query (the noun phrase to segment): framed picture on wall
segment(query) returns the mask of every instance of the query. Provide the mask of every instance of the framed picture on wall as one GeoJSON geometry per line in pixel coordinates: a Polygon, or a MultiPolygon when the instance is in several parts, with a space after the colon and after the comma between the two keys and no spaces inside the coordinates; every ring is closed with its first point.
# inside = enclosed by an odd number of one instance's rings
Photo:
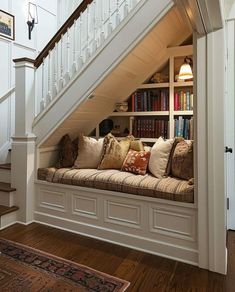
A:
{"type": "Polygon", "coordinates": [[[4,37],[13,40],[15,39],[15,21],[14,16],[2,10],[0,10],[0,37],[4,37]]]}

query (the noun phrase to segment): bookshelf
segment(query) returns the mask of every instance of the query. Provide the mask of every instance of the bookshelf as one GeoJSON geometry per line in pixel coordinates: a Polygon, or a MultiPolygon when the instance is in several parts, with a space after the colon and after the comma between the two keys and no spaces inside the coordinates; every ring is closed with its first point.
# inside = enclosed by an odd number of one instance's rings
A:
{"type": "MultiPolygon", "coordinates": [[[[120,136],[119,140],[125,136],[123,133],[125,129],[131,133],[137,138],[141,138],[142,141],[148,143],[154,143],[159,136],[163,136],[166,138],[172,138],[175,136],[183,136],[187,139],[193,139],[193,81],[176,81],[176,76],[186,56],[193,57],[193,46],[182,46],[169,49],[169,59],[160,72],[162,74],[169,77],[164,82],[152,83],[149,82],[152,76],[133,93],[128,99],[128,112],[114,112],[108,117],[113,120],[115,130],[114,133],[115,136],[120,136]]],[[[99,125],[96,129],[96,137],[99,138],[99,125]]],[[[155,75],[159,78],[159,73],[157,73],[155,75]]]]}

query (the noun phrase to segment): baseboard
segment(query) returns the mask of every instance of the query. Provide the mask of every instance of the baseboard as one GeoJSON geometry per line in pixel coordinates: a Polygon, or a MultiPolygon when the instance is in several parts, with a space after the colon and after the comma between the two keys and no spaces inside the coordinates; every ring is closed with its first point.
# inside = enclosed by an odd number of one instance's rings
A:
{"type": "Polygon", "coordinates": [[[198,251],[193,249],[185,248],[184,247],[171,244],[137,236],[130,235],[121,232],[87,224],[68,219],[50,215],[43,213],[39,212],[35,212],[35,222],[42,224],[78,234],[111,243],[123,246],[144,252],[153,254],[159,256],[198,266],[198,251]]]}

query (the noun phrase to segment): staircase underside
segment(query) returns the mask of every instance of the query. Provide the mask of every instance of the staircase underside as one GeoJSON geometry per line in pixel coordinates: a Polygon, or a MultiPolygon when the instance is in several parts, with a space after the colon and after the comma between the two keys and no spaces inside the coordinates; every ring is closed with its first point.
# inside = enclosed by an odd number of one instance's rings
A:
{"type": "Polygon", "coordinates": [[[92,93],[92,98],[86,100],[77,107],[66,118],[63,122],[50,133],[44,141],[39,141],[41,147],[47,147],[57,145],[61,137],[66,133],[70,133],[71,137],[75,137],[80,133],[89,134],[101,121],[109,116],[113,111],[116,103],[127,99],[133,91],[148,78],[165,64],[169,58],[169,52],[168,48],[177,46],[183,43],[192,33],[192,31],[183,13],[174,5],[169,11],[160,21],[137,45],[116,67],[113,71],[108,74],[96,88],[92,93]]]}

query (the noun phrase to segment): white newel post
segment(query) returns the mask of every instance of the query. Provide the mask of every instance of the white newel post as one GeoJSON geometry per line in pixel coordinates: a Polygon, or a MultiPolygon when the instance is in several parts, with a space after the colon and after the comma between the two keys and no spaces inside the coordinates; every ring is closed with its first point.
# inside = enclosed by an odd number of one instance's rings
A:
{"type": "Polygon", "coordinates": [[[35,141],[36,137],[32,132],[32,124],[34,119],[35,109],[35,68],[32,60],[27,58],[23,58],[14,60],[15,64],[16,79],[15,104],[15,133],[12,139],[12,158],[11,156],[12,170],[11,181],[12,187],[16,187],[15,201],[15,205],[19,207],[19,216],[18,220],[24,223],[27,223],[33,220],[34,199],[34,171],[35,149],[35,141]]]}

